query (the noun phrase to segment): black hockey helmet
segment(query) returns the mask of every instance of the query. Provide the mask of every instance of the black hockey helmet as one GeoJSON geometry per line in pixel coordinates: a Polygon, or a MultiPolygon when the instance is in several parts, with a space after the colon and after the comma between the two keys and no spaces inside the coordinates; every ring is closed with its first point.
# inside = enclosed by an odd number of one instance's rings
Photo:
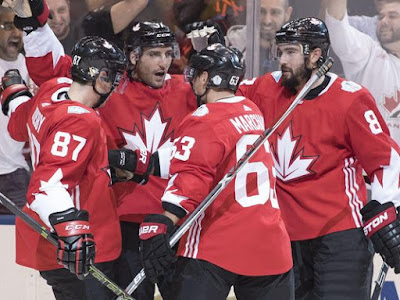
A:
{"type": "Polygon", "coordinates": [[[131,51],[135,51],[137,55],[137,60],[140,58],[143,52],[143,47],[156,47],[171,46],[173,50],[173,58],[180,58],[180,52],[178,44],[175,37],[170,28],[161,22],[155,21],[151,22],[138,22],[134,24],[125,39],[125,52],[128,58],[131,51]]]}
{"type": "Polygon", "coordinates": [[[308,56],[312,50],[316,48],[320,48],[322,52],[321,58],[318,63],[320,65],[324,63],[328,56],[330,44],[329,32],[324,22],[318,18],[310,17],[305,18],[300,18],[289,22],[283,25],[281,29],[276,32],[276,44],[299,42],[303,47],[303,53],[308,56]]]}
{"type": "Polygon", "coordinates": [[[220,89],[228,89],[236,92],[239,85],[245,74],[246,69],[243,54],[235,48],[226,47],[221,44],[213,44],[194,54],[193,54],[189,62],[188,67],[185,68],[184,75],[186,81],[192,82],[195,77],[203,71],[207,71],[209,75],[208,84],[208,88],[212,87],[220,89]]]}
{"type": "Polygon", "coordinates": [[[72,80],[84,83],[90,82],[94,83],[98,75],[102,69],[107,70],[108,78],[113,84],[114,89],[119,83],[121,76],[126,68],[126,59],[124,53],[114,44],[100,37],[94,36],[86,36],[79,41],[74,47],[72,51],[72,65],[71,70],[72,80]]]}

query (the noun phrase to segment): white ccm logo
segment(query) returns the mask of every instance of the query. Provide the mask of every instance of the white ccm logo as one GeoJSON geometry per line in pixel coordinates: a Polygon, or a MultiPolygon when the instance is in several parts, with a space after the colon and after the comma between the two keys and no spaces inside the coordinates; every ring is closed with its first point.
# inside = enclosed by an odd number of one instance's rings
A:
{"type": "Polygon", "coordinates": [[[71,225],[67,225],[65,228],[65,230],[83,230],[81,229],[89,230],[90,228],[90,226],[88,225],[83,225],[79,224],[73,225],[73,224],[71,225]]]}
{"type": "Polygon", "coordinates": [[[139,235],[145,234],[153,232],[153,233],[157,233],[158,227],[157,225],[153,225],[149,226],[142,226],[139,231],[139,235]]]}
{"type": "Polygon", "coordinates": [[[383,214],[378,216],[370,222],[364,227],[364,234],[367,235],[372,231],[372,228],[377,228],[381,223],[382,225],[383,221],[388,220],[389,217],[387,212],[386,212],[383,214]]]}

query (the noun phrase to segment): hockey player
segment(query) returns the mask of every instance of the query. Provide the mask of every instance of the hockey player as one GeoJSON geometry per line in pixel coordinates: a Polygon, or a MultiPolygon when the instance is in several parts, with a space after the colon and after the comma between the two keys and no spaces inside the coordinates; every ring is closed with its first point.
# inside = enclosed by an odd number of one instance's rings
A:
{"type": "Polygon", "coordinates": [[[34,169],[27,194],[28,205],[24,207],[24,211],[33,218],[53,231],[58,242],[58,250],[17,217],[16,224],[16,259],[18,264],[38,270],[42,276],[52,288],[56,299],[109,299],[113,297],[112,293],[91,276],[86,277],[91,263],[95,262],[97,267],[111,278],[115,278],[114,262],[119,256],[121,249],[121,238],[115,200],[109,182],[106,137],[99,117],[92,108],[102,105],[119,81],[125,67],[125,57],[122,51],[102,38],[94,37],[87,37],[78,42],[73,49],[73,64],[71,70],[72,79],[61,77],[52,79],[42,84],[37,94],[32,97],[17,70],[8,70],[2,80],[3,91],[1,95],[2,111],[10,117],[8,128],[11,136],[18,141],[30,141],[31,157],[34,169]]]}
{"type": "MultiPolygon", "coordinates": [[[[366,236],[370,237],[375,249],[396,272],[400,272],[400,223],[396,209],[400,204],[399,174],[400,170],[399,148],[389,135],[388,129],[380,114],[370,93],[363,87],[353,82],[343,79],[332,73],[327,73],[313,87],[304,100],[279,127],[269,140],[277,174],[277,194],[283,217],[292,242],[296,287],[296,299],[369,299],[373,250],[366,236]],[[372,201],[367,204],[365,187],[361,169],[366,171],[372,182],[372,201]]],[[[256,103],[262,112],[267,126],[288,106],[310,77],[327,58],[330,44],[328,29],[321,20],[314,18],[302,18],[285,24],[276,35],[281,71],[273,72],[252,80],[244,81],[239,90],[239,94],[246,96],[256,103]]]]}
{"type": "MultiPolygon", "coordinates": [[[[275,193],[275,178],[269,144],[267,143],[251,158],[249,163],[239,172],[234,183],[228,185],[181,239],[178,252],[179,257],[172,286],[170,287],[174,292],[170,299],[207,299],[211,300],[226,299],[232,285],[238,299],[294,299],[294,286],[289,238],[282,220],[275,193]]],[[[153,281],[157,281],[159,275],[164,273],[175,258],[174,254],[169,245],[169,239],[176,223],[192,212],[212,189],[242,156],[264,130],[263,118],[258,108],[247,98],[234,95],[245,72],[242,54],[235,49],[226,48],[220,44],[213,44],[192,56],[188,68],[185,72],[194,92],[205,104],[186,117],[178,127],[174,144],[170,169],[171,177],[162,199],[164,213],[148,215],[141,225],[139,233],[142,240],[140,250],[146,275],[153,281]]]]}
{"type": "MultiPolygon", "coordinates": [[[[168,71],[174,58],[179,58],[179,48],[171,31],[167,26],[159,22],[142,22],[134,24],[126,39],[126,54],[129,64],[128,77],[124,77],[116,93],[112,94],[104,107],[99,109],[100,115],[107,126],[110,147],[115,149],[123,147],[149,156],[158,150],[162,154],[163,150],[170,148],[175,137],[175,129],[186,115],[197,108],[196,98],[193,94],[189,84],[184,81],[182,75],[169,75],[168,71]]],[[[115,185],[114,189],[117,199],[123,239],[119,278],[119,284],[123,286],[128,285],[134,277],[142,268],[139,256],[139,226],[146,214],[162,212],[161,197],[167,185],[166,179],[154,178],[144,187],[138,183],[147,182],[150,169],[149,160],[142,160],[137,162],[147,161],[141,167],[143,171],[128,182],[122,182],[115,185]]],[[[29,73],[38,85],[55,76],[67,76],[72,60],[64,52],[60,44],[51,38],[50,28],[46,25],[39,24],[36,29],[24,37],[24,42],[29,73]]],[[[154,284],[146,280],[132,296],[143,300],[154,298],[154,284]]],[[[160,168],[165,178],[168,176],[168,163],[160,168]]],[[[30,2],[32,11],[37,11],[40,5],[30,2]]],[[[19,17],[17,23],[25,24],[27,20],[19,17]]],[[[31,32],[33,26],[19,26],[31,32]]],[[[162,286],[159,286],[164,298],[167,297],[162,286]]],[[[36,0],[40,4],[44,1],[36,0]]],[[[124,181],[128,178],[119,178],[124,181]]]]}

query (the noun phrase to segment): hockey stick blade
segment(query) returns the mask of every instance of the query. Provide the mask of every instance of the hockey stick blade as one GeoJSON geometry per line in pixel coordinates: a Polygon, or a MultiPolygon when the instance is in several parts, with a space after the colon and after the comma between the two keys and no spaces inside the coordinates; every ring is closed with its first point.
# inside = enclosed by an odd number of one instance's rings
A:
{"type": "MultiPolygon", "coordinates": [[[[46,227],[42,226],[35,220],[30,216],[24,212],[18,207],[8,198],[4,194],[0,193],[0,203],[4,206],[11,212],[25,222],[43,237],[52,244],[57,247],[58,243],[56,239],[52,236],[50,232],[46,227]]],[[[92,264],[89,269],[90,274],[96,279],[104,286],[111,290],[114,294],[118,296],[118,299],[127,300],[136,300],[131,296],[129,295],[103,273],[99,270],[92,264]]]]}
{"type": "Polygon", "coordinates": [[[33,15],[32,14],[28,0],[3,0],[1,3],[2,6],[11,8],[18,16],[24,18],[30,17],[33,15]]]}
{"type": "Polygon", "coordinates": [[[389,267],[385,261],[384,261],[381,268],[377,279],[375,282],[375,287],[372,295],[371,300],[378,300],[380,296],[389,268],[389,267]]]}
{"type": "MultiPolygon", "coordinates": [[[[329,57],[313,76],[308,81],[293,101],[289,107],[276,123],[270,128],[266,129],[243,156],[238,161],[235,165],[220,181],[178,229],[171,238],[169,243],[172,248],[192,225],[198,218],[225,188],[227,184],[231,181],[255,153],[267,140],[277,128],[286,118],[307,94],[316,81],[327,73],[333,64],[333,59],[329,57]]],[[[143,268],[134,278],[132,282],[127,287],[125,291],[131,295],[145,278],[146,276],[143,268]]],[[[120,300],[123,298],[119,298],[116,300],[120,300]]]]}

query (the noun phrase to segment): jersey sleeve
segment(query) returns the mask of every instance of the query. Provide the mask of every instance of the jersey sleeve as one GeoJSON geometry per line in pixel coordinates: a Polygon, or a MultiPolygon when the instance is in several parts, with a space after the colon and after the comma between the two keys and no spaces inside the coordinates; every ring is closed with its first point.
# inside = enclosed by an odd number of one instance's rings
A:
{"type": "Polygon", "coordinates": [[[35,97],[31,98],[28,96],[21,96],[12,100],[9,104],[10,109],[9,110],[9,120],[7,129],[10,135],[14,140],[22,142],[26,142],[29,140],[27,132],[27,123],[30,112],[37,98],[35,97]]]}
{"type": "Polygon", "coordinates": [[[74,206],[72,194],[74,190],[79,189],[79,185],[85,175],[88,165],[91,161],[101,137],[99,128],[95,126],[94,122],[89,122],[92,118],[90,117],[86,119],[85,115],[78,115],[76,116],[68,115],[58,121],[40,146],[39,161],[35,168],[31,181],[31,186],[29,191],[34,197],[28,200],[31,209],[37,213],[46,224],[50,227],[48,216],[52,213],[62,211],[74,206]]]}
{"type": "Polygon", "coordinates": [[[69,56],[65,55],[63,47],[48,25],[47,23],[45,26],[39,28],[23,38],[24,42],[24,47],[26,54],[26,62],[29,74],[33,81],[39,86],[46,81],[56,77],[70,77],[70,69],[73,62],[69,56]]]}
{"type": "Polygon", "coordinates": [[[174,142],[174,148],[171,155],[170,178],[169,182],[162,199],[164,209],[176,215],[181,218],[190,213],[196,208],[214,187],[217,170],[217,166],[221,163],[225,151],[223,142],[218,139],[214,131],[207,124],[200,122],[191,122],[185,121],[185,125],[189,123],[178,135],[174,142]]]}
{"type": "Polygon", "coordinates": [[[390,137],[388,129],[374,102],[372,95],[368,92],[364,92],[359,95],[357,99],[348,110],[346,117],[346,122],[349,132],[350,143],[355,153],[356,157],[359,161],[371,180],[372,194],[372,199],[376,200],[382,203],[392,201],[396,206],[400,206],[400,187],[399,183],[400,169],[400,149],[394,140],[390,137]]]}

